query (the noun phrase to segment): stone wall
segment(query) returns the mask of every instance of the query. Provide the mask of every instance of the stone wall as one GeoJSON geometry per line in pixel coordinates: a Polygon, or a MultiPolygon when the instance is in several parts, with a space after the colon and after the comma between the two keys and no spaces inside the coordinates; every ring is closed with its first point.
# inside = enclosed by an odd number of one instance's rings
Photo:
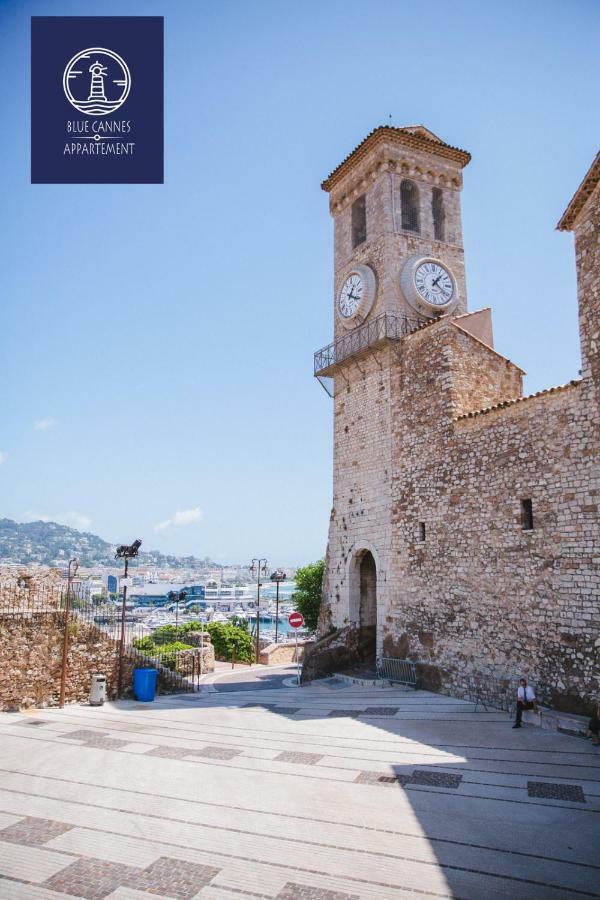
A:
{"type": "MultiPolygon", "coordinates": [[[[12,709],[31,706],[53,706],[59,703],[62,663],[64,614],[56,611],[28,616],[0,616],[0,709],[12,709]]],[[[92,674],[105,674],[107,681],[107,698],[116,698],[118,682],[118,643],[94,625],[76,617],[72,617],[69,626],[69,646],[65,702],[83,702],[88,700],[92,674]]],[[[123,661],[122,680],[124,695],[132,695],[133,669],[157,666],[159,670],[158,693],[169,693],[187,687],[182,677],[199,675],[201,653],[203,672],[214,672],[214,650],[209,636],[205,635],[204,649],[196,648],[178,653],[174,670],[161,666],[160,658],[154,659],[134,650],[127,650],[123,661]]]]}
{"type": "Polygon", "coordinates": [[[215,668],[215,653],[209,632],[191,631],[185,634],[184,642],[193,646],[196,650],[196,654],[198,663],[202,657],[202,672],[213,672],[215,668]]]}
{"type": "MultiPolygon", "coordinates": [[[[600,202],[600,181],[581,210],[574,225],[579,304],[580,333],[582,352],[582,373],[585,378],[590,378],[596,392],[600,390],[600,202]]],[[[594,401],[598,403],[597,393],[594,401]]]]}
{"type": "Polygon", "coordinates": [[[585,712],[600,692],[599,652],[600,538],[598,503],[600,484],[597,407],[590,407],[588,384],[577,381],[530,398],[521,398],[521,370],[467,333],[457,320],[446,318],[402,339],[398,354],[389,356],[382,370],[372,363],[336,399],[335,493],[328,551],[327,610],[321,625],[341,628],[355,621],[361,590],[351,575],[365,548],[372,552],[377,564],[378,622],[377,653],[420,661],[423,685],[463,696],[473,675],[499,683],[523,674],[536,684],[544,700],[557,708],[585,712]],[[522,530],[521,500],[532,499],[534,530],[522,530]],[[383,384],[378,407],[376,388],[383,384]]]}
{"type": "Polygon", "coordinates": [[[575,711],[589,709],[600,687],[598,663],[600,574],[598,508],[600,477],[594,422],[580,381],[516,403],[503,363],[497,367],[497,385],[490,378],[492,368],[484,350],[460,333],[455,324],[443,322],[405,342],[394,380],[394,446],[392,602],[381,619],[381,651],[428,662],[435,679],[452,693],[466,691],[468,678],[476,672],[497,679],[523,674],[535,683],[550,704],[575,711]],[[520,502],[532,499],[534,530],[523,531],[520,502]],[[424,394],[417,374],[426,366],[435,373],[435,384],[424,394]],[[505,390],[506,403],[473,415],[484,399],[481,392],[484,383],[492,407],[505,390]],[[420,541],[419,522],[425,522],[426,540],[420,541]],[[471,415],[465,412],[468,395],[474,398],[471,415]]]}
{"type": "MultiPolygon", "coordinates": [[[[58,704],[60,691],[64,616],[60,613],[34,615],[28,618],[0,617],[0,709],[10,709],[25,706],[45,706],[58,704]]],[[[80,702],[88,699],[92,674],[104,674],[107,679],[107,693],[110,698],[117,693],[118,661],[115,643],[94,626],[74,618],[69,624],[70,634],[65,702],[80,702]]],[[[132,682],[133,661],[124,660],[123,683],[128,688],[132,682]]]]}
{"type": "MultiPolygon", "coordinates": [[[[259,658],[259,663],[266,665],[278,665],[296,662],[296,647],[295,642],[287,643],[269,644],[260,651],[259,658]]],[[[301,662],[304,658],[308,646],[312,646],[312,641],[298,640],[298,655],[301,662]]]]}

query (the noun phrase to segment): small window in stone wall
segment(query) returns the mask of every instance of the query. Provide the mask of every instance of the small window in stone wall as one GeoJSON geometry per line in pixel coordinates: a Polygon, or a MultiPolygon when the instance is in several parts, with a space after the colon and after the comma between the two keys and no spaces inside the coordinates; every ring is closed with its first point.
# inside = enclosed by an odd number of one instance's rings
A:
{"type": "Polygon", "coordinates": [[[532,499],[521,499],[521,520],[522,530],[526,531],[530,531],[534,529],[532,499]]]}
{"type": "Polygon", "coordinates": [[[422,542],[426,540],[426,526],[425,522],[419,522],[419,542],[420,540],[422,542]]]}
{"type": "Polygon", "coordinates": [[[432,210],[434,230],[434,236],[436,240],[445,241],[445,220],[444,199],[443,192],[440,188],[434,187],[432,193],[432,210]]]}
{"type": "Polygon", "coordinates": [[[416,184],[408,179],[404,179],[401,183],[400,188],[402,229],[416,232],[420,232],[419,219],[419,192],[416,184]]]}
{"type": "Polygon", "coordinates": [[[362,194],[352,205],[352,247],[353,249],[362,243],[366,241],[366,196],[362,194]]]}

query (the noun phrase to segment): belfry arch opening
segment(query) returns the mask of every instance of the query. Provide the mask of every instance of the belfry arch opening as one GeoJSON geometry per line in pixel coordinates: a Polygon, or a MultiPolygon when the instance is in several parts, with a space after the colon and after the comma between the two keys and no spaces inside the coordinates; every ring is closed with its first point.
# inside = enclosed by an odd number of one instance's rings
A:
{"type": "Polygon", "coordinates": [[[376,655],[377,609],[377,568],[374,556],[369,550],[361,550],[354,557],[352,566],[350,584],[350,620],[359,632],[360,655],[364,662],[374,663],[376,655]]]}

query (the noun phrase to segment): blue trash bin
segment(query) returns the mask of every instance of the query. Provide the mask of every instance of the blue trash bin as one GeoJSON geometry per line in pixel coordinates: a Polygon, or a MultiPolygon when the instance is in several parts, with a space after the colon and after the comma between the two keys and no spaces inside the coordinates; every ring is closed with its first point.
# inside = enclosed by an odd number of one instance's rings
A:
{"type": "Polygon", "coordinates": [[[145,702],[149,702],[155,700],[156,689],[159,672],[155,669],[147,669],[135,669],[133,675],[133,688],[135,697],[138,701],[145,702]]]}

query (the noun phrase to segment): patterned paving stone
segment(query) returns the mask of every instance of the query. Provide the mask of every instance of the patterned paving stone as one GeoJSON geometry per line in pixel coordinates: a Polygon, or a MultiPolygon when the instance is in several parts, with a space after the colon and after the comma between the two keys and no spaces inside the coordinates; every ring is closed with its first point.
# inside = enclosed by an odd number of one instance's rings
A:
{"type": "Polygon", "coordinates": [[[300,764],[313,765],[320,761],[324,756],[318,754],[288,751],[283,751],[278,756],[274,757],[274,761],[277,761],[300,764]]]}
{"type": "Polygon", "coordinates": [[[175,759],[183,759],[200,751],[197,751],[189,748],[185,748],[165,746],[157,747],[149,751],[144,755],[162,758],[175,759]]]}
{"type": "Polygon", "coordinates": [[[118,750],[127,745],[128,741],[119,740],[108,737],[99,736],[93,739],[90,739],[84,742],[84,746],[91,748],[98,748],[103,749],[118,750]]]}
{"type": "Polygon", "coordinates": [[[45,881],[43,886],[55,891],[84,898],[88,900],[101,900],[122,885],[133,885],[133,881],[139,878],[142,870],[122,864],[86,858],[77,860],[45,881]]]}
{"type": "Polygon", "coordinates": [[[37,719],[35,720],[21,720],[16,722],[15,724],[21,726],[40,726],[48,724],[47,720],[41,720],[37,719]]]}
{"type": "Polygon", "coordinates": [[[207,746],[201,749],[192,751],[188,751],[188,755],[221,760],[229,760],[239,755],[242,751],[230,748],[215,746],[207,746]]]}
{"type": "Polygon", "coordinates": [[[188,900],[193,897],[205,886],[209,884],[220,872],[220,868],[195,863],[174,858],[162,857],[141,872],[123,883],[138,890],[146,891],[153,894],[160,894],[180,900],[188,900]]]}
{"type": "Polygon", "coordinates": [[[85,741],[94,740],[100,737],[107,735],[107,731],[101,729],[95,730],[82,729],[71,732],[64,733],[64,737],[68,737],[70,739],[85,741]]]}
{"type": "Polygon", "coordinates": [[[549,799],[553,799],[584,803],[586,802],[584,793],[581,787],[577,785],[562,784],[527,781],[528,796],[549,799]]]}
{"type": "Polygon", "coordinates": [[[80,859],[60,871],[44,882],[44,886],[58,892],[80,897],[90,900],[101,900],[120,887],[131,888],[135,890],[182,900],[189,900],[214,879],[222,870],[217,867],[204,865],[167,857],[162,857],[143,870],[134,866],[88,858],[80,859]]]}
{"type": "Polygon", "coordinates": [[[383,706],[379,707],[367,707],[361,715],[368,716],[393,716],[399,711],[399,707],[392,707],[383,706]]]}
{"type": "Polygon", "coordinates": [[[328,717],[336,718],[345,717],[357,717],[361,715],[363,711],[362,710],[342,709],[331,710],[328,714],[328,717]]]}
{"type": "Polygon", "coordinates": [[[288,882],[277,896],[275,900],[360,900],[359,895],[339,892],[299,883],[288,882]]]}
{"type": "Polygon", "coordinates": [[[387,775],[383,773],[374,771],[363,771],[354,779],[354,783],[361,784],[365,784],[379,786],[402,786],[409,781],[409,776],[401,775],[387,775]]]}
{"type": "Polygon", "coordinates": [[[417,785],[453,788],[458,788],[463,776],[446,773],[421,770],[415,770],[409,779],[408,783],[417,785]]]}
{"type": "Polygon", "coordinates": [[[0,830],[0,840],[12,843],[30,846],[39,846],[71,830],[73,826],[52,820],[34,817],[28,817],[19,822],[0,830]]]}

